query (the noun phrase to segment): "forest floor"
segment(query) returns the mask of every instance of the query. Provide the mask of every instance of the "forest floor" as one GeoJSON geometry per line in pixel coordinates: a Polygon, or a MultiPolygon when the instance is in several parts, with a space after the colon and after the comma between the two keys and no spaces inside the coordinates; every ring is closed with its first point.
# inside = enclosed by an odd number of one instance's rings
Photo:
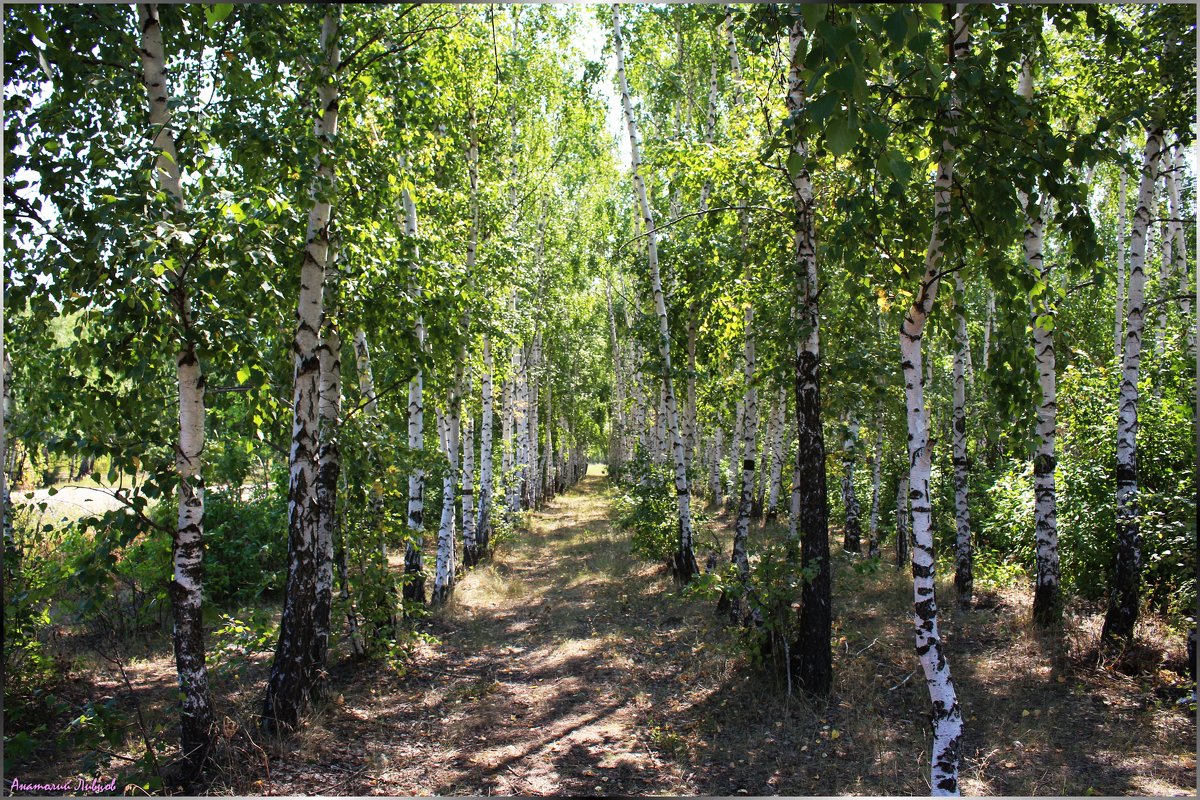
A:
{"type": "MultiPolygon", "coordinates": [[[[214,669],[213,688],[222,726],[233,743],[201,792],[285,795],[542,795],[747,795],[928,794],[929,702],[911,645],[911,580],[905,571],[835,552],[835,691],[827,703],[787,695],[786,687],[749,661],[708,600],[679,594],[662,568],[631,558],[627,534],[613,525],[613,490],[595,466],[577,487],[532,515],[531,530],[499,546],[493,560],[461,578],[452,601],[429,620],[433,641],[420,643],[403,664],[338,662],[331,669],[329,697],[291,739],[262,741],[249,723],[260,705],[270,654],[224,661],[214,669]]],[[[1197,790],[1195,708],[1175,703],[1189,692],[1179,639],[1151,619],[1139,632],[1141,644],[1115,665],[1096,659],[1097,610],[1072,606],[1063,638],[1042,638],[1028,623],[1027,591],[982,590],[973,609],[952,608],[953,588],[941,584],[942,630],[965,719],[961,776],[965,795],[1191,795],[1197,790]]],[[[126,667],[135,697],[153,719],[170,719],[174,679],[169,650],[126,667]]],[[[119,675],[81,676],[95,696],[123,695],[119,675]]],[[[138,756],[138,738],[131,734],[126,751],[138,756]]],[[[721,530],[729,521],[723,512],[714,521],[721,530]]]]}

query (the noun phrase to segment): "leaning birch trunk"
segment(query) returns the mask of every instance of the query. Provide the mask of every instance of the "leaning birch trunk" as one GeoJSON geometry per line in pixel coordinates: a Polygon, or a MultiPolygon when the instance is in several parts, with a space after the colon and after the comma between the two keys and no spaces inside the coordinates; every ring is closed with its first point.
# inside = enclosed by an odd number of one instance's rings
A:
{"type": "MultiPolygon", "coordinates": [[[[438,408],[436,414],[440,448],[446,459],[446,465],[443,477],[443,498],[435,566],[434,586],[430,599],[431,605],[439,605],[448,600],[453,588],[455,573],[455,492],[458,462],[457,456],[459,435],[458,422],[453,411],[448,415],[438,408]]],[[[448,404],[452,409],[457,403],[457,383],[449,392],[448,404]]]]}
{"type": "Polygon", "coordinates": [[[1118,406],[1116,487],[1117,515],[1116,569],[1101,637],[1104,642],[1111,643],[1132,637],[1137,619],[1141,573],[1141,535],[1137,518],[1138,504],[1137,438],[1141,347],[1145,321],[1145,284],[1144,259],[1158,163],[1163,147],[1163,133],[1161,129],[1147,131],[1138,198],[1131,229],[1128,305],[1123,369],[1118,406]]]}
{"type": "Polygon", "coordinates": [[[491,508],[493,488],[493,423],[494,413],[493,362],[490,337],[485,334],[482,341],[483,355],[483,372],[481,376],[481,395],[482,417],[480,435],[480,480],[477,529],[476,536],[481,555],[487,555],[491,536],[491,508]]]}
{"type": "MultiPolygon", "coordinates": [[[[797,284],[794,311],[800,334],[796,343],[794,377],[798,447],[792,486],[790,536],[793,548],[799,538],[801,568],[812,577],[803,582],[796,638],[790,649],[790,672],[805,691],[818,696],[827,696],[832,687],[832,656],[830,644],[832,629],[831,580],[828,527],[828,504],[825,465],[825,447],[821,418],[820,377],[819,294],[813,186],[806,166],[809,142],[799,135],[792,147],[802,167],[791,175],[797,284]]],[[[805,88],[797,53],[806,36],[802,19],[794,20],[789,33],[789,67],[786,106],[792,118],[800,119],[807,113],[805,88]]]]}
{"type": "Polygon", "coordinates": [[[1126,223],[1127,176],[1122,163],[1120,175],[1118,210],[1117,241],[1117,273],[1115,318],[1114,333],[1115,363],[1120,367],[1123,352],[1125,281],[1126,247],[1126,223]]]}
{"type": "Polygon", "coordinates": [[[879,537],[881,465],[883,445],[883,437],[882,416],[876,422],[877,426],[876,439],[872,462],[872,490],[868,529],[868,558],[878,558],[880,554],[879,537]]]}
{"type": "Polygon", "coordinates": [[[327,199],[333,192],[335,176],[329,150],[337,131],[338,93],[335,75],[339,57],[337,42],[339,5],[327,10],[319,39],[324,55],[318,92],[320,104],[316,132],[320,147],[301,273],[295,339],[292,443],[290,455],[288,569],[279,639],[269,679],[262,720],[268,730],[297,728],[301,714],[323,691],[324,675],[312,661],[314,643],[328,636],[317,618],[318,572],[327,555],[318,551],[319,544],[316,493],[318,478],[318,396],[320,369],[319,336],[323,315],[323,290],[329,246],[330,204],[327,199]]]}
{"type": "MultiPolygon", "coordinates": [[[[1055,350],[1052,324],[1054,309],[1050,299],[1050,269],[1044,260],[1043,247],[1044,222],[1040,204],[1019,190],[1018,195],[1025,217],[1024,249],[1026,262],[1048,289],[1040,294],[1041,300],[1033,318],[1033,335],[1035,356],[1037,360],[1041,400],[1038,410],[1037,429],[1040,441],[1034,463],[1036,571],[1033,611],[1034,621],[1043,627],[1053,627],[1061,622],[1058,537],[1057,533],[1055,471],[1056,462],[1055,439],[1057,420],[1055,350]]],[[[1025,57],[1018,88],[1021,96],[1031,102],[1033,95],[1033,80],[1031,58],[1025,57]]],[[[1124,172],[1122,178],[1119,216],[1124,217],[1124,172]]],[[[1118,268],[1123,273],[1123,257],[1118,268]]]]}
{"type": "MultiPolygon", "coordinates": [[[[179,442],[176,453],[178,517],[172,543],[173,579],[170,588],[174,621],[173,643],[181,700],[181,746],[185,781],[195,776],[206,761],[212,742],[213,716],[205,658],[202,604],[204,497],[202,466],[205,415],[204,378],[192,339],[193,321],[186,271],[171,270],[170,303],[183,332],[176,360],[179,401],[179,442]]],[[[150,125],[156,130],[153,146],[158,150],[154,172],[158,184],[176,209],[183,211],[184,202],[174,133],[171,125],[162,33],[157,4],[138,4],[143,81],[148,95],[150,125]]],[[[4,426],[7,430],[10,402],[11,365],[6,351],[4,363],[4,426]]],[[[6,546],[12,541],[8,490],[4,482],[4,533],[6,546]]]]}
{"type": "MultiPolygon", "coordinates": [[[[418,365],[408,387],[407,418],[407,444],[410,452],[418,459],[408,478],[407,526],[410,539],[406,546],[404,562],[403,599],[407,602],[423,605],[425,601],[425,577],[423,561],[425,472],[418,462],[424,447],[424,380],[422,368],[418,365]]],[[[422,352],[426,349],[426,334],[423,314],[420,308],[423,293],[418,271],[419,255],[417,248],[418,224],[415,202],[405,188],[402,192],[406,236],[413,242],[413,260],[410,268],[409,291],[418,307],[415,319],[415,332],[418,350],[422,352]]]]}
{"type": "MultiPolygon", "coordinates": [[[[934,220],[921,283],[901,325],[900,344],[907,408],[909,479],[913,533],[912,568],[914,587],[914,612],[915,644],[932,702],[933,737],[930,781],[932,795],[955,795],[959,793],[958,772],[963,721],[948,663],[945,657],[938,626],[935,592],[935,567],[930,488],[931,457],[922,373],[921,341],[927,319],[934,308],[939,281],[945,227],[950,226],[950,197],[953,180],[955,127],[960,113],[958,97],[951,95],[950,118],[943,137],[935,184],[934,220]]],[[[953,18],[953,46],[950,50],[953,86],[958,77],[955,63],[969,53],[968,28],[964,4],[959,3],[953,18]]]]}
{"type": "Polygon", "coordinates": [[[625,70],[621,25],[620,4],[613,4],[614,44],[616,54],[618,79],[627,120],[631,149],[631,161],[632,177],[646,224],[651,282],[659,325],[659,346],[663,364],[663,376],[669,434],[672,440],[675,466],[675,483],[679,521],[679,548],[673,559],[672,570],[677,582],[687,582],[699,572],[693,549],[691,516],[684,447],[680,429],[673,385],[669,330],[665,299],[658,265],[656,233],[653,216],[641,175],[638,136],[625,70]]]}
{"type": "Polygon", "coordinates": [[[857,555],[861,553],[861,529],[860,506],[854,485],[854,475],[858,444],[859,422],[851,415],[847,423],[843,446],[843,473],[841,487],[842,500],[845,516],[845,525],[843,533],[843,550],[857,555]]]}
{"type": "Polygon", "coordinates": [[[317,567],[317,595],[313,614],[318,624],[312,648],[313,669],[324,670],[328,644],[332,602],[333,564],[338,480],[341,469],[339,442],[339,428],[341,421],[341,340],[335,322],[338,307],[340,282],[337,277],[336,250],[330,248],[326,304],[331,311],[325,318],[322,340],[319,346],[318,452],[317,499],[318,510],[317,567]]]}
{"type": "Polygon", "coordinates": [[[969,506],[969,464],[966,428],[966,373],[970,347],[964,307],[965,301],[961,271],[956,271],[955,276],[956,298],[954,309],[956,324],[956,347],[953,370],[952,447],[952,461],[954,473],[956,541],[955,554],[955,583],[959,604],[963,607],[969,607],[972,601],[973,589],[973,561],[969,506]]]}

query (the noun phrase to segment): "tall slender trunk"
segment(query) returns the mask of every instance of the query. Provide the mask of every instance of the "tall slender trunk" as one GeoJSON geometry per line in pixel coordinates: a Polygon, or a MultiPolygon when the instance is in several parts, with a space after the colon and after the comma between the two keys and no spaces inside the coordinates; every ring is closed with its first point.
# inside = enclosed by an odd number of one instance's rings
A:
{"type": "MultiPolygon", "coordinates": [[[[819,696],[827,696],[832,686],[832,656],[830,644],[832,628],[831,583],[825,453],[821,415],[820,384],[819,298],[813,187],[807,168],[808,142],[799,134],[792,147],[802,167],[791,175],[793,206],[796,214],[794,224],[797,291],[794,308],[800,333],[796,345],[794,381],[798,444],[792,491],[790,532],[793,543],[799,536],[801,568],[812,577],[805,580],[801,592],[801,609],[789,667],[802,689],[819,696]]],[[[802,19],[794,20],[789,33],[789,67],[786,103],[789,114],[798,120],[806,113],[805,86],[797,53],[806,36],[802,19]]]]}
{"type": "Polygon", "coordinates": [[[693,305],[690,311],[687,329],[687,393],[684,420],[685,458],[688,464],[692,464],[697,441],[697,371],[696,351],[699,322],[698,318],[699,310],[697,306],[693,305]]]}
{"type": "Polygon", "coordinates": [[[1110,643],[1132,637],[1137,618],[1141,575],[1141,533],[1137,517],[1138,507],[1137,434],[1141,347],[1145,321],[1145,284],[1144,261],[1157,169],[1163,146],[1162,129],[1147,130],[1137,205],[1132,223],[1127,318],[1123,369],[1118,406],[1116,494],[1117,508],[1117,543],[1115,571],[1101,640],[1110,643]]]}
{"type": "Polygon", "coordinates": [[[440,605],[448,600],[453,589],[455,572],[455,489],[457,481],[459,436],[459,421],[457,416],[458,396],[458,380],[449,391],[447,405],[451,410],[448,414],[439,409],[435,412],[441,450],[446,459],[446,465],[443,477],[443,498],[435,566],[434,586],[430,598],[431,605],[440,605]]]}
{"type": "Polygon", "coordinates": [[[625,462],[625,386],[624,373],[612,301],[611,283],[606,283],[605,289],[613,363],[614,383],[613,410],[610,416],[612,431],[609,458],[610,467],[619,469],[625,462]]]}
{"type": "Polygon", "coordinates": [[[552,384],[548,376],[546,388],[546,441],[544,459],[543,478],[544,496],[547,501],[555,495],[554,472],[554,450],[553,427],[554,415],[552,384]]]}
{"type": "MultiPolygon", "coordinates": [[[[369,530],[376,540],[376,548],[385,574],[389,579],[387,543],[383,527],[384,501],[381,466],[377,449],[373,444],[368,444],[366,450],[371,472],[369,530]]],[[[345,547],[339,522],[335,527],[334,556],[341,586],[339,596],[345,605],[352,653],[356,658],[365,655],[365,646],[359,630],[358,610],[350,591],[345,547]]],[[[377,399],[373,377],[368,341],[364,330],[358,329],[355,334],[354,347],[360,394],[364,399],[363,409],[371,428],[377,428],[379,424],[377,399]]],[[[394,584],[389,583],[384,595],[387,599],[386,616],[376,619],[376,628],[393,628],[395,621],[393,599],[397,595],[394,584]]]]}
{"type": "Polygon", "coordinates": [[[1171,170],[1168,191],[1170,203],[1171,227],[1175,229],[1174,263],[1171,264],[1171,270],[1180,280],[1180,301],[1180,314],[1183,319],[1184,342],[1188,346],[1183,355],[1193,354],[1196,348],[1196,329],[1195,320],[1192,316],[1192,297],[1196,290],[1189,278],[1187,236],[1183,230],[1183,207],[1180,202],[1180,185],[1182,181],[1183,169],[1188,165],[1180,146],[1175,144],[1175,169],[1171,170]]]}
{"type": "Polygon", "coordinates": [[[907,409],[910,498],[912,502],[914,607],[915,644],[933,706],[933,735],[930,783],[934,795],[957,794],[960,747],[963,723],[948,662],[945,657],[938,628],[935,588],[935,567],[930,488],[931,456],[922,372],[921,342],[926,322],[933,309],[937,294],[944,243],[944,230],[951,225],[950,208],[954,164],[956,127],[961,107],[953,88],[959,75],[956,63],[969,53],[968,26],[964,4],[959,3],[952,20],[952,45],[949,49],[952,70],[950,114],[941,145],[941,154],[935,179],[934,218],[923,278],[901,326],[900,343],[907,409]]]}
{"type": "Polygon", "coordinates": [[[1125,315],[1124,303],[1125,297],[1126,231],[1127,219],[1126,215],[1127,175],[1122,164],[1120,174],[1117,233],[1117,273],[1115,318],[1114,333],[1115,363],[1120,367],[1123,351],[1123,343],[1125,315]]]}
{"type": "Polygon", "coordinates": [[[542,334],[539,329],[535,334],[531,348],[529,428],[529,497],[531,507],[540,508],[542,497],[539,447],[540,443],[540,430],[539,409],[540,404],[539,389],[541,366],[541,350],[542,334]]]}
{"type": "Polygon", "coordinates": [[[491,508],[493,489],[493,425],[494,411],[493,362],[490,337],[485,334],[482,341],[483,355],[483,372],[481,376],[481,395],[482,417],[480,433],[480,478],[477,535],[477,540],[481,555],[487,555],[491,536],[491,508]]]}
{"type": "Polygon", "coordinates": [[[14,533],[11,499],[8,478],[11,465],[8,460],[8,434],[12,420],[12,385],[13,367],[7,347],[3,340],[3,299],[0,295],[0,381],[0,412],[2,416],[0,423],[0,512],[2,516],[4,553],[3,558],[5,579],[10,587],[16,567],[20,560],[20,555],[14,533]]]}
{"type": "Polygon", "coordinates": [[[723,446],[723,431],[718,420],[716,427],[710,440],[710,491],[714,502],[719,502],[721,497],[722,485],[720,470],[720,463],[723,446]]]}
{"type": "Polygon", "coordinates": [[[954,472],[956,539],[955,558],[956,564],[955,585],[960,606],[970,607],[973,594],[973,560],[969,505],[969,462],[966,427],[966,373],[970,344],[968,336],[965,312],[965,294],[960,270],[955,273],[955,298],[956,346],[953,369],[952,445],[952,460],[954,472]]]}
{"type": "MultiPolygon", "coordinates": [[[[425,575],[423,562],[425,473],[419,460],[424,447],[424,376],[419,364],[409,383],[407,409],[407,443],[409,451],[417,460],[408,478],[407,524],[409,540],[406,546],[404,564],[403,599],[407,602],[423,605],[425,601],[425,575]]],[[[419,252],[417,248],[418,222],[415,204],[406,188],[402,193],[406,236],[412,241],[413,255],[409,278],[409,292],[417,306],[414,325],[418,351],[424,352],[426,345],[426,331],[421,307],[423,291],[419,275],[419,252]]]]}
{"type": "MultiPolygon", "coordinates": [[[[718,98],[718,69],[717,62],[714,57],[710,64],[710,76],[708,102],[705,132],[705,141],[710,147],[715,145],[716,117],[718,98]]],[[[708,180],[702,186],[699,203],[699,211],[704,212],[708,210],[708,203],[712,190],[712,181],[708,180]]]]}
{"type": "Polygon", "coordinates": [[[1171,304],[1168,300],[1171,292],[1171,279],[1174,262],[1173,246],[1174,240],[1173,224],[1170,219],[1170,195],[1174,185],[1174,161],[1172,151],[1164,146],[1160,159],[1160,173],[1163,178],[1164,195],[1156,204],[1160,221],[1160,264],[1158,286],[1159,304],[1155,345],[1155,355],[1161,358],[1166,349],[1169,311],[1171,304]]]}
{"type": "Polygon", "coordinates": [[[333,564],[338,480],[341,469],[339,439],[341,400],[341,341],[336,324],[340,284],[336,269],[336,251],[331,245],[326,283],[326,305],[332,312],[325,316],[323,335],[319,348],[318,452],[317,499],[318,510],[317,569],[317,589],[313,615],[317,622],[311,657],[314,670],[324,671],[328,644],[332,602],[333,564]]]}
{"type": "Polygon", "coordinates": [[[1169,211],[1172,223],[1174,239],[1172,272],[1178,276],[1179,307],[1185,330],[1185,355],[1189,355],[1195,351],[1196,323],[1192,315],[1191,298],[1196,290],[1190,279],[1190,273],[1187,256],[1188,248],[1184,228],[1179,186],[1187,162],[1178,143],[1174,155],[1174,168],[1169,174],[1169,211]]]}
{"type": "Polygon", "coordinates": [[[461,481],[463,540],[463,566],[468,568],[477,565],[481,555],[477,537],[477,524],[474,500],[474,472],[475,468],[474,457],[475,444],[473,422],[469,415],[462,420],[462,462],[461,481]]]}
{"type": "Polygon", "coordinates": [[[292,444],[290,451],[288,569],[279,640],[270,674],[263,713],[263,724],[269,729],[295,729],[304,710],[323,690],[324,674],[313,661],[314,645],[328,636],[327,622],[323,631],[317,615],[319,583],[318,574],[328,555],[320,552],[319,517],[316,493],[318,478],[318,393],[320,372],[319,338],[323,317],[323,292],[329,245],[330,198],[334,188],[334,167],[329,150],[337,129],[338,95],[335,70],[339,60],[337,39],[340,5],[328,7],[322,26],[320,42],[324,57],[320,68],[319,116],[315,124],[320,148],[300,281],[295,339],[292,444]]]}
{"type": "Polygon", "coordinates": [[[851,415],[847,420],[843,445],[843,474],[841,486],[842,499],[845,516],[845,524],[843,534],[843,551],[861,554],[861,530],[860,505],[854,486],[854,475],[858,444],[859,422],[851,415]]]}
{"type": "Polygon", "coordinates": [[[631,149],[631,171],[647,230],[650,277],[659,326],[659,346],[663,364],[663,381],[667,412],[667,421],[674,451],[675,481],[679,522],[679,548],[673,559],[672,569],[677,581],[686,583],[699,572],[693,549],[693,537],[684,447],[680,429],[673,385],[669,327],[665,300],[658,263],[655,223],[641,174],[638,135],[624,65],[620,4],[613,4],[614,44],[617,60],[618,79],[627,120],[631,149]]]}
{"type": "MultiPolygon", "coordinates": [[[[747,299],[744,304],[744,326],[743,377],[746,387],[743,404],[741,487],[735,527],[732,560],[736,567],[741,588],[740,595],[733,600],[733,612],[735,619],[741,616],[741,602],[749,588],[750,571],[746,547],[749,531],[755,472],[755,449],[758,415],[757,390],[754,383],[755,360],[754,313],[753,301],[747,299]]],[[[752,278],[752,269],[743,243],[743,256],[746,260],[745,279],[749,286],[752,278]]]]}
{"type": "MultiPolygon", "coordinates": [[[[1018,191],[1026,222],[1024,245],[1026,263],[1047,287],[1034,313],[1033,332],[1035,356],[1037,360],[1041,396],[1037,429],[1040,440],[1034,464],[1035,527],[1037,571],[1033,605],[1033,617],[1036,623],[1048,627],[1061,623],[1058,538],[1056,521],[1055,453],[1055,435],[1057,423],[1055,349],[1052,324],[1046,324],[1046,319],[1053,320],[1054,307],[1050,299],[1050,268],[1044,260],[1043,247],[1044,222],[1040,202],[1018,191]]],[[[1033,96],[1032,60],[1028,55],[1023,61],[1018,91],[1029,102],[1033,96]]],[[[1123,181],[1120,213],[1124,214],[1123,181]]]]}
{"type": "Polygon", "coordinates": [[[523,510],[529,508],[529,456],[530,452],[529,439],[529,357],[525,346],[517,346],[514,356],[516,371],[516,389],[515,396],[517,449],[516,510],[523,510]]]}
{"type": "Polygon", "coordinates": [[[787,427],[786,414],[787,409],[786,388],[781,385],[778,389],[777,397],[774,405],[774,409],[777,415],[773,428],[771,442],[772,463],[770,469],[770,485],[767,498],[765,515],[767,521],[774,521],[778,513],[778,503],[782,488],[782,471],[786,449],[784,445],[784,439],[787,427]]]}
{"type": "Polygon", "coordinates": [[[880,554],[879,537],[881,465],[883,445],[883,421],[881,416],[876,419],[876,438],[872,461],[872,489],[868,531],[868,556],[872,558],[878,558],[880,554]]]}
{"type": "MultiPolygon", "coordinates": [[[[179,441],[176,453],[178,516],[172,544],[174,574],[170,589],[174,621],[173,643],[181,697],[181,746],[186,781],[195,776],[206,761],[212,741],[213,716],[205,659],[202,605],[204,500],[202,465],[205,414],[204,378],[195,348],[188,277],[185,268],[170,271],[170,304],[182,332],[176,357],[179,404],[179,441]]],[[[138,4],[143,82],[148,95],[150,125],[157,131],[153,143],[158,152],[154,173],[159,187],[168,194],[175,208],[181,212],[185,206],[170,111],[162,33],[157,4],[138,4]]],[[[4,372],[4,428],[9,422],[11,364],[5,351],[4,372]]],[[[7,484],[5,480],[3,501],[5,546],[13,543],[7,484]]]]}
{"type": "Polygon", "coordinates": [[[991,334],[994,326],[995,308],[995,295],[993,290],[989,287],[987,291],[987,299],[986,320],[984,330],[982,361],[982,369],[986,373],[988,369],[991,347],[991,334]]]}
{"type": "Polygon", "coordinates": [[[902,474],[899,479],[896,498],[896,523],[897,527],[896,542],[896,569],[901,569],[909,560],[909,554],[910,534],[908,526],[909,517],[909,479],[907,474],[902,474]]]}

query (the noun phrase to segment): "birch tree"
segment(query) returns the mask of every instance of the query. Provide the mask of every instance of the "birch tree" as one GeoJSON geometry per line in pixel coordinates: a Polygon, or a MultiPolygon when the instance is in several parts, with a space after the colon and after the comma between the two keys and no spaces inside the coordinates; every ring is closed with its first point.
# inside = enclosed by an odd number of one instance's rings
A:
{"type": "MultiPolygon", "coordinates": [[[[212,743],[213,714],[205,658],[202,607],[204,488],[202,472],[205,416],[204,379],[197,353],[188,274],[182,267],[171,272],[171,301],[180,332],[179,349],[175,357],[179,400],[179,437],[175,462],[178,475],[178,519],[172,543],[173,576],[171,594],[174,619],[174,650],[181,697],[181,746],[186,775],[196,775],[206,760],[212,743]]],[[[155,132],[153,143],[158,153],[153,171],[158,185],[178,212],[185,208],[178,153],[171,118],[162,32],[157,4],[137,4],[143,80],[149,100],[149,121],[155,132]]],[[[4,422],[7,430],[10,402],[11,367],[6,351],[4,367],[4,422]]],[[[6,545],[10,541],[7,487],[5,483],[4,504],[6,545]]]]}
{"type": "Polygon", "coordinates": [[[963,723],[955,689],[939,632],[935,594],[935,565],[931,522],[932,506],[929,485],[931,466],[927,410],[923,390],[921,340],[929,316],[933,309],[940,280],[946,229],[952,224],[950,215],[957,123],[961,112],[953,88],[963,60],[969,53],[969,28],[964,4],[957,4],[952,20],[952,45],[949,49],[951,71],[951,106],[944,129],[934,186],[935,196],[932,232],[926,255],[924,274],[901,326],[900,344],[907,408],[909,479],[913,533],[912,567],[914,582],[914,617],[916,648],[933,705],[933,745],[931,753],[931,788],[934,795],[954,795],[958,793],[958,771],[963,723]]]}
{"type": "Polygon", "coordinates": [[[628,127],[631,152],[631,172],[646,227],[650,279],[658,319],[659,347],[662,365],[668,429],[672,442],[680,537],[678,551],[673,560],[672,569],[677,581],[686,583],[699,572],[693,549],[689,490],[686,471],[687,467],[673,388],[669,325],[661,278],[659,271],[655,223],[641,175],[637,126],[625,73],[620,4],[613,4],[614,47],[617,60],[617,76],[628,127]]]}
{"type": "Polygon", "coordinates": [[[1117,543],[1115,572],[1101,637],[1107,644],[1131,638],[1138,617],[1142,559],[1142,544],[1138,518],[1138,483],[1137,444],[1140,365],[1142,338],[1145,326],[1145,255],[1156,181],[1164,140],[1163,131],[1157,127],[1146,132],[1137,203],[1133,217],[1130,238],[1130,264],[1125,341],[1118,409],[1116,490],[1117,516],[1117,543]]]}
{"type": "Polygon", "coordinates": [[[320,33],[321,62],[316,136],[321,146],[309,218],[301,275],[294,346],[294,377],[292,443],[290,454],[288,569],[279,639],[267,687],[262,723],[269,729],[295,729],[304,710],[323,693],[323,647],[328,639],[328,603],[318,595],[327,589],[321,577],[332,554],[321,550],[317,501],[319,433],[320,332],[323,319],[323,293],[329,245],[330,198],[334,190],[335,172],[329,148],[337,132],[338,92],[335,72],[340,59],[337,41],[340,5],[327,8],[320,33]],[[322,607],[326,614],[323,619],[317,616],[322,607]]]}

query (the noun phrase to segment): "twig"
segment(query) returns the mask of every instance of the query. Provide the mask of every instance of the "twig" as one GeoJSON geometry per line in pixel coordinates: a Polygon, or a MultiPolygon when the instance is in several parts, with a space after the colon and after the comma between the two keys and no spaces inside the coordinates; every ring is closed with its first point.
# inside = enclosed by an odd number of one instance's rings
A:
{"type": "Polygon", "coordinates": [[[149,734],[142,711],[141,704],[134,691],[123,664],[119,658],[110,657],[98,648],[93,648],[97,654],[118,668],[126,688],[133,703],[136,711],[139,729],[147,752],[150,758],[154,773],[162,784],[163,781],[156,752],[152,745],[149,734]]]}
{"type": "Polygon", "coordinates": [[[912,670],[906,678],[897,684],[889,688],[887,691],[891,692],[908,682],[916,673],[916,670],[912,670]]]}
{"type": "Polygon", "coordinates": [[[873,646],[878,643],[879,639],[877,637],[869,644],[860,650],[854,653],[851,657],[856,657],[872,647],[873,646]]]}

